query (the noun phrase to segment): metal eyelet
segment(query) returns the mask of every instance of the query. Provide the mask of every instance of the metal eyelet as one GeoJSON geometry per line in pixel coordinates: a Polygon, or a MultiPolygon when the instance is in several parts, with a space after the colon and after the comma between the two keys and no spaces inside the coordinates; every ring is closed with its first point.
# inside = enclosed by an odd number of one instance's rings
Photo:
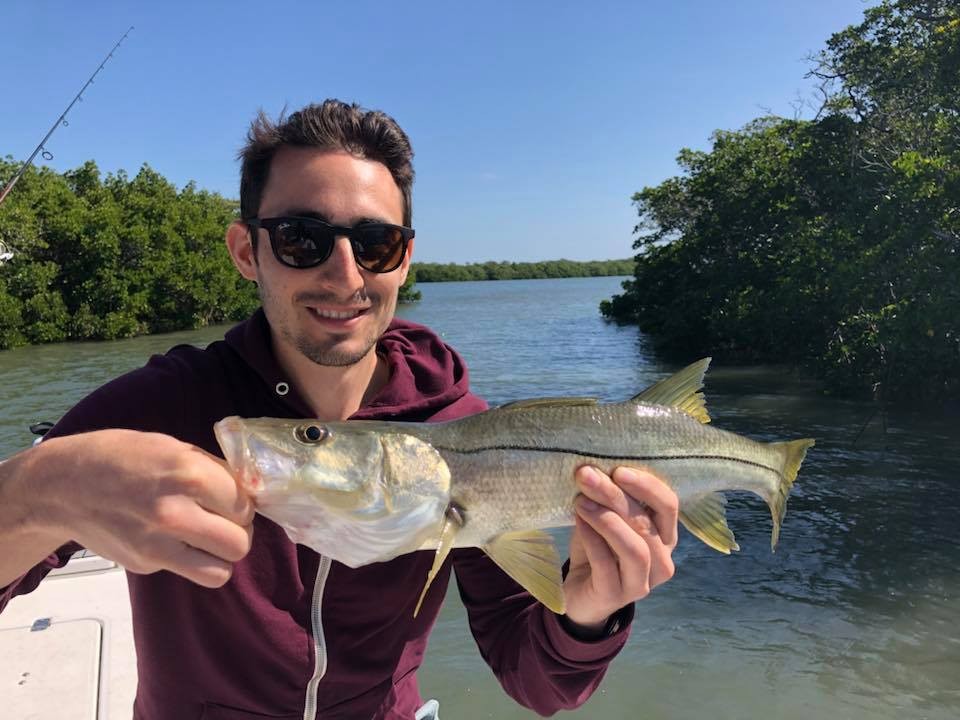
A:
{"type": "Polygon", "coordinates": [[[289,385],[285,382],[281,381],[276,384],[275,389],[276,393],[281,396],[286,396],[290,390],[289,385]]]}

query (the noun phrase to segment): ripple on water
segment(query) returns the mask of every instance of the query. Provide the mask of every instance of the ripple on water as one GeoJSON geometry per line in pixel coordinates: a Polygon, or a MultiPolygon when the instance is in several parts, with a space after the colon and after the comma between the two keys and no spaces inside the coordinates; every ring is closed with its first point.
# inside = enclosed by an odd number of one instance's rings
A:
{"type": "MultiPolygon", "coordinates": [[[[960,428],[936,417],[890,409],[883,417],[870,404],[824,398],[817,384],[779,368],[714,368],[707,375],[706,397],[715,425],[764,440],[814,436],[818,445],[809,452],[792,495],[777,552],[769,552],[770,514],[764,503],[750,494],[733,494],[728,509],[729,523],[744,550],[726,558],[683,532],[676,554],[677,576],[639,604],[630,642],[610,669],[600,692],[575,716],[615,718],[771,718],[797,720],[812,718],[957,720],[960,703],[960,480],[956,468],[960,450],[960,428]]],[[[469,362],[474,390],[495,404],[519,398],[552,395],[592,395],[608,400],[626,399],[678,367],[658,362],[637,330],[603,322],[596,304],[619,289],[619,278],[581,280],[436,284],[422,285],[423,303],[400,312],[439,331],[469,362]]],[[[180,341],[202,345],[223,334],[220,329],[111,343],[30,348],[0,354],[1,454],[23,447],[27,422],[56,417],[86,392],[180,341]]],[[[530,718],[503,695],[476,651],[453,587],[436,628],[421,679],[423,692],[441,698],[445,716],[462,718],[530,718]]]]}

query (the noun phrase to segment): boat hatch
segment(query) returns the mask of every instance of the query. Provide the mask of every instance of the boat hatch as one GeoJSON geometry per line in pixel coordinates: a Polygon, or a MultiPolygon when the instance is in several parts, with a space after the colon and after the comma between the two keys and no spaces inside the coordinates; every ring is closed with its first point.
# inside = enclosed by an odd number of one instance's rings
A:
{"type": "Polygon", "coordinates": [[[3,698],[3,712],[12,718],[57,718],[61,720],[97,720],[102,642],[102,625],[94,619],[85,619],[51,622],[46,618],[39,618],[33,625],[0,630],[0,644],[4,649],[4,661],[0,666],[0,694],[3,698]]]}

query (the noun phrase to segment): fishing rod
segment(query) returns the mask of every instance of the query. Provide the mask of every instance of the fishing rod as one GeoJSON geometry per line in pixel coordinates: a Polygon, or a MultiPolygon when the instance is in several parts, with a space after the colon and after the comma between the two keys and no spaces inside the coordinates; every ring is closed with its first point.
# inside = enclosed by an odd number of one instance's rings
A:
{"type": "Polygon", "coordinates": [[[42,154],[43,158],[48,161],[53,159],[53,155],[45,147],[46,143],[59,126],[68,126],[66,116],[77,101],[82,101],[82,96],[84,92],[94,81],[96,77],[120,45],[135,27],[131,26],[113,47],[84,85],[53,125],[30,156],[14,175],[0,193],[0,205],[11,191],[16,183],[32,163],[38,153],[42,154]]]}

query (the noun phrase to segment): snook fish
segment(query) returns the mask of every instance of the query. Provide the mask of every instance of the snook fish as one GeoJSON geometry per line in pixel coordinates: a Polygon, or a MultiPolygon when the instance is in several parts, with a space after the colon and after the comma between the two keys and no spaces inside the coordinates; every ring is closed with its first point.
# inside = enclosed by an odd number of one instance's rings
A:
{"type": "Polygon", "coordinates": [[[709,546],[725,554],[739,548],[726,522],[724,490],[749,490],[766,500],[774,520],[770,547],[776,547],[788,495],[812,439],[762,443],[706,425],[710,420],[701,391],[709,357],[654,385],[626,402],[603,404],[592,398],[535,399],[515,402],[462,419],[436,424],[375,421],[324,422],[309,420],[224,418],[214,428],[228,464],[242,486],[255,496],[259,512],[284,527],[291,539],[354,568],[421,549],[437,551],[424,593],[452,547],[481,547],[502,569],[554,612],[564,613],[560,558],[551,537],[542,529],[574,524],[575,469],[588,463],[610,474],[618,465],[648,469],[669,485],[680,498],[680,523],[709,546]]]}

